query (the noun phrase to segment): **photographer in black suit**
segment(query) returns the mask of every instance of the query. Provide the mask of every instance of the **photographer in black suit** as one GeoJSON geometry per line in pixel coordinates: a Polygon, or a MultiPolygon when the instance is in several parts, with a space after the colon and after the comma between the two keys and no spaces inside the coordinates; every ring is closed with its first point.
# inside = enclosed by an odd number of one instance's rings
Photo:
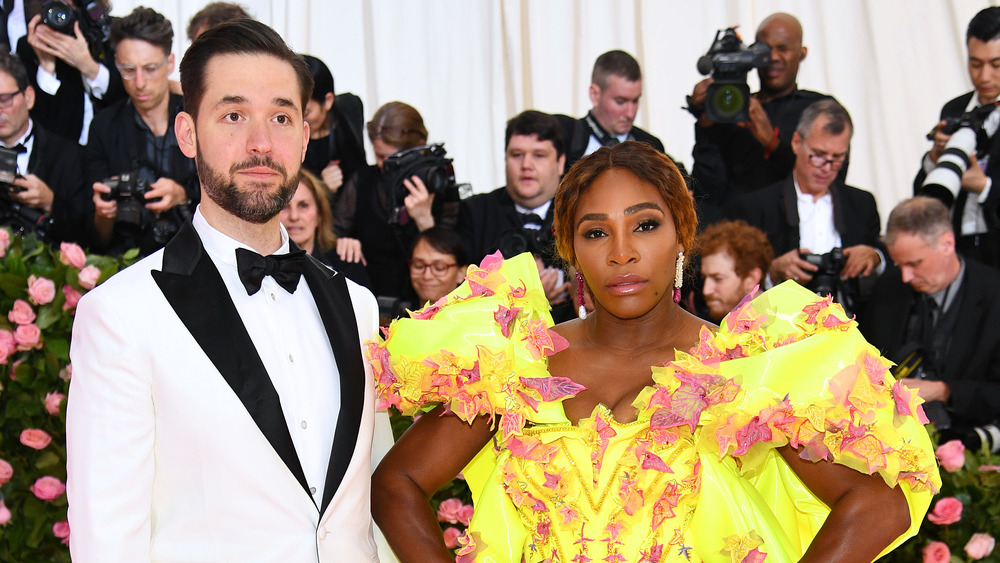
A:
{"type": "Polygon", "coordinates": [[[0,197],[0,211],[2,222],[24,232],[34,232],[50,242],[79,241],[83,235],[83,220],[87,207],[89,192],[80,172],[84,164],[82,148],[75,142],[54,135],[28,116],[35,102],[35,92],[29,83],[24,66],[15,55],[0,52],[0,140],[4,148],[16,151],[15,171],[22,174],[11,180],[0,197]]]}
{"type": "MultiPolygon", "coordinates": [[[[958,253],[994,267],[1000,267],[1000,187],[994,185],[1000,177],[1000,145],[995,134],[984,148],[986,153],[980,160],[974,153],[969,154],[969,164],[961,179],[961,189],[952,201],[945,201],[951,208],[953,226],[957,235],[956,244],[958,253]]],[[[946,125],[946,120],[957,118],[983,105],[991,104],[1000,100],[1000,70],[995,66],[1000,57],[1000,7],[989,7],[977,13],[970,22],[967,29],[968,71],[975,89],[948,102],[942,108],[939,122],[930,135],[933,139],[933,147],[923,156],[922,165],[914,181],[914,194],[922,194],[922,186],[926,177],[935,167],[951,136],[942,130],[946,125]]]]}
{"type": "Polygon", "coordinates": [[[885,239],[888,252],[896,266],[882,276],[875,285],[860,327],[866,338],[891,360],[898,363],[893,373],[908,387],[915,389],[925,401],[924,410],[940,432],[962,438],[968,447],[978,447],[978,441],[988,440],[996,447],[1000,447],[1000,436],[993,438],[986,427],[1000,418],[1000,331],[995,323],[1000,314],[1000,272],[957,254],[948,208],[937,199],[916,196],[899,204],[888,217],[885,239]]]}
{"type": "Polygon", "coordinates": [[[129,97],[102,111],[94,119],[87,148],[87,179],[93,186],[92,245],[99,251],[116,254],[136,246],[144,256],[163,246],[187,218],[200,193],[194,161],[180,151],[173,129],[176,115],[183,109],[183,97],[169,93],[168,77],[174,66],[174,57],[170,52],[173,36],[172,25],[162,15],[148,8],[140,7],[124,18],[116,19],[112,26],[111,40],[116,50],[116,65],[123,77],[129,97]],[[116,191],[112,189],[112,178],[118,178],[116,191]]]}

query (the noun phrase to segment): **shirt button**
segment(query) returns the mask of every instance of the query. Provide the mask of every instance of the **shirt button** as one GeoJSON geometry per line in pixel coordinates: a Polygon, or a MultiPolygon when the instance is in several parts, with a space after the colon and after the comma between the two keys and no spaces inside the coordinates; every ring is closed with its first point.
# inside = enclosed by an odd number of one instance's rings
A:
{"type": "Polygon", "coordinates": [[[294,359],[292,354],[289,354],[288,358],[290,363],[294,363],[294,359]]]}
{"type": "Polygon", "coordinates": [[[307,427],[307,422],[303,420],[301,423],[301,427],[302,429],[306,429],[307,427]]]}
{"type": "Polygon", "coordinates": [[[276,299],[275,294],[273,293],[274,292],[270,293],[270,297],[274,302],[276,299]]]}
{"type": "Polygon", "coordinates": [[[314,487],[310,487],[310,493],[313,495],[317,494],[316,493],[316,488],[314,487]]]}

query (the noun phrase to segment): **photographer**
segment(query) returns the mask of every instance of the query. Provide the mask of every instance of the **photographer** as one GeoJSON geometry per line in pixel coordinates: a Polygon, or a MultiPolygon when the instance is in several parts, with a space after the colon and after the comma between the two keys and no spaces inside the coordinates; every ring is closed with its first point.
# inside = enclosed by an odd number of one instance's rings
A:
{"type": "Polygon", "coordinates": [[[0,53],[0,140],[5,148],[13,150],[17,157],[11,160],[3,159],[5,176],[12,177],[10,182],[0,187],[0,211],[2,222],[24,232],[33,232],[49,242],[80,241],[84,235],[83,222],[89,197],[89,190],[79,172],[84,165],[83,150],[76,142],[58,137],[30,118],[29,113],[35,102],[35,91],[29,84],[25,68],[17,57],[8,53],[0,53]]]}
{"type": "MultiPolygon", "coordinates": [[[[956,254],[954,231],[947,207],[935,198],[916,197],[896,205],[887,222],[885,241],[889,254],[896,265],[879,279],[872,291],[860,328],[867,339],[898,366],[892,372],[925,401],[924,410],[946,441],[951,437],[961,438],[968,447],[977,449],[983,437],[975,428],[984,429],[1000,417],[1000,332],[994,320],[1000,315],[1000,298],[996,290],[1000,285],[1000,271],[956,254]]],[[[986,437],[995,450],[1000,446],[1000,440],[986,437]]]]}
{"type": "MultiPolygon", "coordinates": [[[[795,157],[791,175],[782,181],[742,197],[726,209],[732,219],[743,219],[766,233],[776,256],[771,263],[768,274],[773,285],[790,278],[808,287],[820,273],[836,285],[838,279],[849,280],[880,273],[886,267],[879,241],[880,222],[875,199],[871,193],[842,183],[838,179],[838,172],[846,160],[853,131],[853,124],[847,111],[834,100],[826,99],[815,103],[806,108],[792,137],[791,147],[795,157]],[[833,272],[825,271],[802,255],[827,255],[842,248],[842,259],[834,260],[833,272]]],[[[854,298],[860,297],[853,281],[843,288],[854,298]]]]}
{"type": "Polygon", "coordinates": [[[387,103],[378,109],[366,127],[375,153],[376,165],[363,167],[333,196],[334,229],[338,237],[338,254],[350,262],[355,256],[351,239],[357,240],[364,255],[374,294],[378,297],[407,300],[413,297],[408,278],[407,262],[410,249],[417,234],[438,224],[453,226],[457,220],[457,189],[452,201],[443,194],[432,193],[419,176],[401,177],[387,173],[386,164],[396,153],[426,145],[428,134],[422,118],[414,107],[397,101],[387,103]]]}
{"type": "MultiPolygon", "coordinates": [[[[950,207],[957,238],[958,253],[995,267],[1000,267],[1000,191],[994,185],[1000,174],[1000,145],[995,135],[986,142],[984,158],[978,159],[975,153],[969,152],[969,165],[961,177],[961,187],[953,201],[945,201],[950,207]]],[[[951,136],[942,131],[948,120],[955,119],[981,106],[1000,100],[1000,70],[995,65],[1000,56],[1000,7],[990,7],[982,10],[973,17],[967,28],[968,71],[975,90],[962,95],[946,103],[941,110],[940,121],[932,130],[933,145],[923,158],[921,167],[914,181],[914,193],[920,196],[926,175],[934,169],[951,136]]]]}
{"type": "Polygon", "coordinates": [[[546,295],[551,305],[561,305],[561,310],[552,312],[557,321],[570,318],[575,314],[567,293],[572,287],[557,264],[552,239],[553,200],[563,172],[566,158],[563,131],[558,120],[554,116],[534,110],[528,110],[508,120],[505,136],[506,186],[462,200],[458,231],[467,244],[469,262],[477,264],[486,256],[500,249],[506,259],[528,250],[541,262],[539,270],[546,295]]]}
{"type": "Polygon", "coordinates": [[[154,10],[140,7],[124,18],[116,19],[112,26],[111,39],[116,51],[115,63],[124,80],[129,97],[102,111],[94,118],[87,150],[87,177],[93,188],[93,246],[99,251],[116,254],[137,246],[144,256],[163,246],[186,219],[200,195],[194,161],[184,156],[178,147],[173,128],[175,117],[184,108],[181,96],[169,93],[168,78],[174,67],[174,57],[170,51],[173,35],[171,23],[154,10]],[[118,178],[122,189],[113,191],[107,180],[118,178]],[[119,215],[123,208],[128,210],[128,215],[119,215]]]}
{"type": "MultiPolygon", "coordinates": [[[[749,101],[749,121],[738,123],[712,123],[705,114],[706,93],[713,80],[708,77],[697,84],[687,102],[689,111],[696,117],[692,190],[701,215],[699,223],[707,225],[722,218],[724,208],[729,202],[743,194],[766,187],[785,178],[791,172],[795,158],[790,142],[802,112],[809,105],[819,100],[833,98],[825,94],[798,89],[796,81],[800,63],[805,59],[808,51],[802,43],[802,26],[794,16],[778,12],[765,18],[757,29],[756,40],[771,46],[771,61],[769,66],[757,69],[761,88],[749,101]]],[[[847,166],[839,178],[844,180],[847,166]]]]}
{"type": "MultiPolygon", "coordinates": [[[[71,25],[66,29],[60,30],[52,27],[65,20],[46,20],[44,11],[33,15],[27,23],[27,35],[18,41],[16,52],[24,63],[31,83],[36,92],[36,103],[32,115],[35,121],[58,135],[78,141],[82,146],[87,144],[90,121],[96,113],[126,96],[119,74],[113,65],[114,57],[106,32],[110,19],[109,15],[110,5],[104,1],[97,2],[98,10],[81,10],[73,0],[67,0],[54,6],[54,13],[67,14],[71,25]]],[[[26,15],[37,8],[38,2],[25,2],[26,15]]],[[[53,2],[42,3],[43,10],[53,2]]]]}

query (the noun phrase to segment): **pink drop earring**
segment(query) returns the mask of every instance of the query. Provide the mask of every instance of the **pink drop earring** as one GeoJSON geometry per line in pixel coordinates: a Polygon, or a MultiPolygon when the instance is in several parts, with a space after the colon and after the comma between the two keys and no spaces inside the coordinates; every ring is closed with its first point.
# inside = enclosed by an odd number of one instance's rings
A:
{"type": "Polygon", "coordinates": [[[673,301],[678,304],[681,300],[681,289],[683,282],[684,255],[683,251],[680,251],[675,264],[675,274],[673,296],[673,301]]]}

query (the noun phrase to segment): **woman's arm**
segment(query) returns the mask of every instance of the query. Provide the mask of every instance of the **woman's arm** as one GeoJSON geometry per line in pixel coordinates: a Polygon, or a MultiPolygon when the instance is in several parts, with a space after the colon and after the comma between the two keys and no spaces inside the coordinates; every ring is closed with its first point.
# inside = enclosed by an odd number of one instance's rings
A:
{"type": "Polygon", "coordinates": [[[909,528],[910,519],[907,501],[899,486],[891,489],[879,475],[867,475],[845,466],[828,461],[811,462],[799,457],[798,451],[787,445],[778,449],[783,458],[815,495],[831,508],[831,512],[800,562],[846,562],[873,561],[891,543],[909,528]]]}
{"type": "Polygon", "coordinates": [[[493,436],[488,417],[479,417],[470,425],[453,414],[443,414],[443,407],[438,407],[418,419],[395,444],[379,465],[372,478],[372,512],[374,518],[401,562],[454,562],[454,557],[445,546],[440,526],[428,500],[436,491],[453,479],[493,436]]]}

